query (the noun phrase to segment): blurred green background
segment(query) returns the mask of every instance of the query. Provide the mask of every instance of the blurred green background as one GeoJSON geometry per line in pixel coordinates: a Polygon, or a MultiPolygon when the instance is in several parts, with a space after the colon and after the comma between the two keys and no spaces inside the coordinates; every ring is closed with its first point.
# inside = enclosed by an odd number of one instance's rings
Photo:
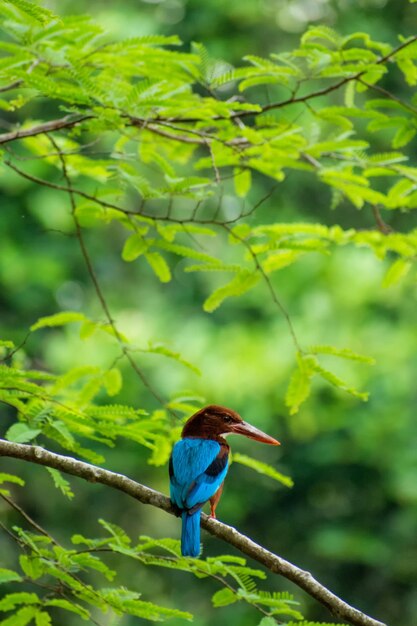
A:
{"type": "MultiPolygon", "coordinates": [[[[266,461],[292,476],[296,485],[289,490],[236,464],[231,468],[218,516],[285,558],[306,569],[350,603],[393,626],[411,626],[417,622],[417,428],[416,415],[417,385],[416,283],[412,276],[387,290],[380,285],[387,266],[365,250],[341,249],[331,256],[311,255],[276,276],[275,284],[303,343],[327,343],[347,347],[377,358],[376,366],[333,363],[333,370],[372,394],[367,405],[318,382],[312,396],[296,416],[290,417],[283,401],[295,355],[287,327],[261,286],[242,299],[228,301],[211,316],[202,311],[201,304],[215,284],[212,276],[183,274],[180,261],[172,284],[160,285],[142,263],[124,264],[119,255],[125,238],[117,225],[87,232],[87,242],[112,311],[124,332],[141,342],[161,340],[201,368],[202,377],[156,356],[142,361],[155,386],[166,396],[179,391],[233,407],[246,419],[282,440],[279,452],[236,437],[232,448],[266,461]]],[[[242,0],[234,3],[190,0],[91,2],[61,0],[44,4],[58,13],[89,13],[116,38],[154,33],[179,34],[188,48],[192,41],[203,42],[213,56],[235,65],[246,53],[264,55],[290,48],[309,24],[322,22],[345,33],[360,29],[385,42],[397,43],[397,34],[411,35],[417,29],[417,7],[404,1],[369,0],[319,1],[242,0]]],[[[2,181],[0,284],[0,336],[19,342],[36,318],[66,309],[80,310],[92,316],[102,316],[74,238],[67,236],[67,198],[11,176],[2,181]]],[[[131,535],[179,536],[180,522],[156,510],[139,505],[119,493],[70,479],[77,498],[68,503],[55,491],[47,473],[8,459],[7,469],[24,475],[30,488],[18,502],[60,540],[75,528],[87,536],[99,535],[98,516],[123,526],[131,535]]],[[[189,575],[141,567],[128,561],[121,563],[121,581],[143,592],[143,598],[195,612],[195,626],[236,624],[243,626],[259,623],[256,611],[239,605],[213,610],[209,597],[217,588],[213,582],[193,580],[189,575]]],[[[332,212],[328,194],[304,174],[293,174],[261,209],[263,218],[270,212],[277,221],[313,221],[362,228],[372,225],[372,216],[344,204],[332,212]]],[[[76,329],[47,330],[31,338],[20,358],[59,372],[84,363],[110,365],[117,353],[111,338],[79,339],[76,329]]],[[[124,442],[106,454],[106,466],[167,493],[167,469],[148,466],[142,447],[124,442]]],[[[126,365],[120,402],[154,408],[153,401],[126,365]]],[[[330,620],[325,610],[297,591],[296,595],[310,619],[330,620]]],[[[416,217],[393,214],[384,217],[394,228],[407,231],[417,226],[416,217]]],[[[203,533],[206,555],[226,552],[226,547],[203,533]]],[[[284,580],[270,577],[266,589],[296,589],[284,580]]],[[[259,180],[252,193],[254,199],[266,191],[259,180]]],[[[2,554],[15,550],[3,537],[2,554]]],[[[1,515],[15,516],[1,505],[1,515]]],[[[140,620],[123,618],[126,626],[140,620]]]]}

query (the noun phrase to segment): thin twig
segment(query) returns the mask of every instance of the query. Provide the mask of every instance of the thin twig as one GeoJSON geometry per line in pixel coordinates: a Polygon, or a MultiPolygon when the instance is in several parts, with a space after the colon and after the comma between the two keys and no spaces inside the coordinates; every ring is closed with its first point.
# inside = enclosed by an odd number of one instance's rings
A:
{"type": "Polygon", "coordinates": [[[21,79],[20,79],[2,87],[0,87],[0,93],[3,93],[14,89],[20,86],[21,86],[24,81],[21,79]]]}
{"type": "Polygon", "coordinates": [[[24,542],[10,531],[5,524],[3,524],[0,520],[0,528],[14,541],[21,547],[25,546],[24,545],[24,542]]]}
{"type": "Polygon", "coordinates": [[[14,509],[34,528],[41,534],[49,538],[54,545],[59,545],[57,541],[44,529],[27,514],[19,505],[10,498],[4,494],[0,493],[0,497],[4,500],[14,509]]]}
{"type": "Polygon", "coordinates": [[[62,166],[63,175],[67,184],[70,201],[72,218],[76,229],[76,234],[85,263],[90,277],[104,313],[113,332],[120,346],[121,350],[128,360],[131,366],[139,377],[144,385],[152,395],[163,407],[166,403],[156,390],[152,386],[143,372],[138,366],[129,351],[123,338],[120,333],[112,316],[108,305],[94,269],[91,258],[87,249],[82,229],[76,213],[76,204],[71,180],[68,173],[65,158],[60,150],[59,146],[52,136],[48,135],[49,139],[58,153],[62,166]]]}
{"type": "Polygon", "coordinates": [[[395,102],[399,105],[406,110],[410,111],[413,115],[417,115],[417,108],[403,101],[399,98],[384,88],[376,84],[371,84],[367,82],[361,78],[359,78],[358,81],[369,89],[379,92],[387,98],[395,102]]]}
{"type": "Polygon", "coordinates": [[[216,226],[231,225],[250,215],[264,202],[272,195],[273,191],[277,188],[278,184],[269,192],[258,201],[252,208],[236,217],[226,220],[218,220],[210,218],[204,219],[196,219],[196,213],[201,205],[201,201],[197,202],[191,216],[187,218],[176,218],[169,215],[157,216],[147,213],[143,211],[144,201],[138,210],[134,211],[119,206],[113,203],[100,199],[95,196],[76,188],[57,184],[37,177],[22,170],[9,160],[3,162],[13,170],[24,178],[40,185],[67,193],[71,191],[74,194],[94,202],[105,209],[112,209],[128,216],[138,216],[145,217],[154,221],[154,222],[163,221],[175,223],[183,225],[193,223],[204,225],[214,225],[216,226]]]}
{"type": "Polygon", "coordinates": [[[19,139],[33,136],[59,130],[65,128],[71,128],[87,120],[94,118],[96,116],[90,114],[75,118],[72,116],[73,115],[50,121],[30,128],[18,130],[6,133],[0,135],[0,144],[2,144],[19,139]]]}
{"type": "Polygon", "coordinates": [[[25,346],[28,339],[31,334],[31,331],[28,331],[26,335],[20,344],[19,344],[10,351],[6,356],[1,359],[0,358],[0,363],[8,360],[14,356],[14,354],[15,354],[25,346]]]}
{"type": "Polygon", "coordinates": [[[252,247],[248,241],[234,232],[226,225],[224,225],[225,230],[244,245],[248,251],[254,262],[256,269],[262,277],[267,287],[273,301],[285,319],[295,346],[298,352],[303,353],[303,350],[298,340],[292,320],[288,312],[277,295],[270,279],[259,260],[258,255],[254,252],[252,247]]]}
{"type": "Polygon", "coordinates": [[[393,232],[393,230],[382,218],[380,211],[378,207],[374,205],[372,205],[372,212],[375,219],[376,224],[379,230],[384,234],[388,234],[393,232]]]}

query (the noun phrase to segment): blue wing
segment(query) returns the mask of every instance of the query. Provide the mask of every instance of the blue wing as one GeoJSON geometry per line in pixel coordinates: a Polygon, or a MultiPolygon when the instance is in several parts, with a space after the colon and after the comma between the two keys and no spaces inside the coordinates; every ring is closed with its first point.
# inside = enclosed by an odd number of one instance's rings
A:
{"type": "Polygon", "coordinates": [[[203,504],[214,495],[222,483],[226,475],[228,467],[228,454],[223,454],[220,444],[216,441],[204,439],[186,439],[179,440],[174,446],[171,461],[171,479],[170,490],[171,500],[181,509],[190,509],[199,504],[203,504]]]}

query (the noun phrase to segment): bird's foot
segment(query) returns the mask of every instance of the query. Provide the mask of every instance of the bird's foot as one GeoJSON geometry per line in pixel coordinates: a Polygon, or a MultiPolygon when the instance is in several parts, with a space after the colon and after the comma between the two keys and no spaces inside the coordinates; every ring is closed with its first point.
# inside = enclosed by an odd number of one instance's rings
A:
{"type": "Polygon", "coordinates": [[[171,501],[171,505],[173,510],[173,512],[176,517],[181,517],[182,513],[182,511],[176,504],[171,501]]]}

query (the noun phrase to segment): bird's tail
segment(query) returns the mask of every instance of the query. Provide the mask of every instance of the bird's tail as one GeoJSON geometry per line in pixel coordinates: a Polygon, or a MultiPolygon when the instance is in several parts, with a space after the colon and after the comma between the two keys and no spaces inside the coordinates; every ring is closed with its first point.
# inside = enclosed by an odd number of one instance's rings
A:
{"type": "Polygon", "coordinates": [[[190,514],[186,511],[182,511],[182,524],[181,547],[181,552],[183,556],[199,557],[200,549],[200,510],[190,514]]]}

